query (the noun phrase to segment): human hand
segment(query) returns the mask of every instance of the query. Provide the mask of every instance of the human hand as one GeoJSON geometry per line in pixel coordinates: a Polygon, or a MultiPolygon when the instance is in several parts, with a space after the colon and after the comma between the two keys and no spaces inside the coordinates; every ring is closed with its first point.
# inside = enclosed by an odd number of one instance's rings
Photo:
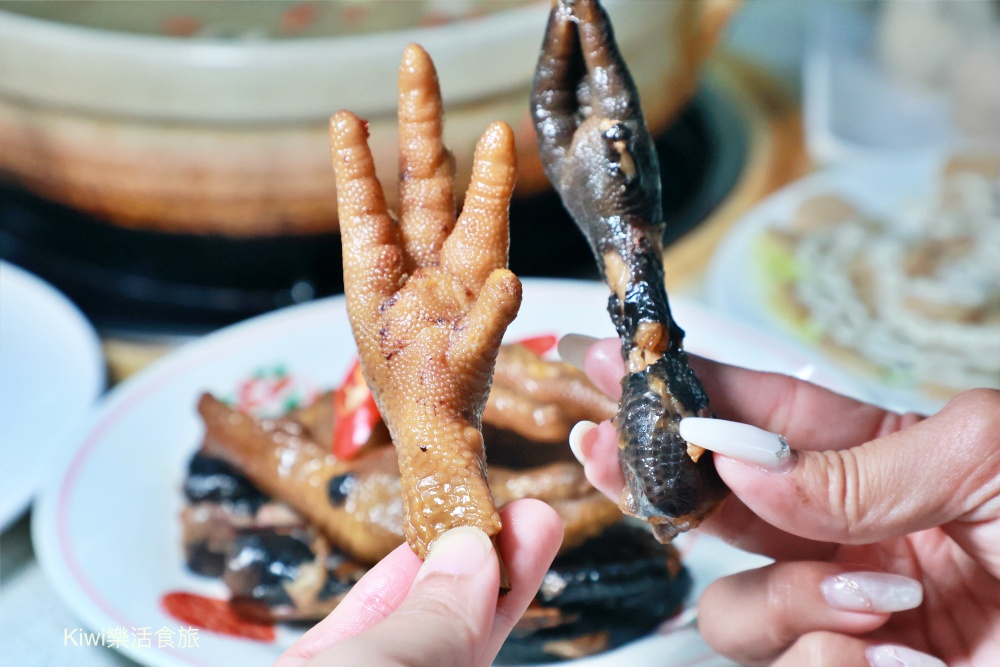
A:
{"type": "MultiPolygon", "coordinates": [[[[697,442],[714,450],[717,469],[734,493],[701,527],[738,547],[776,559],[773,565],[723,578],[708,588],[699,604],[699,628],[707,643],[719,652],[746,665],[811,666],[860,665],[918,667],[947,664],[953,667],[985,667],[1000,664],[1000,392],[983,389],[964,392],[931,418],[887,412],[789,377],[751,371],[695,358],[690,359],[719,417],[785,435],[793,453],[783,461],[772,455],[770,470],[743,441],[697,442]]],[[[623,487],[613,426],[577,426],[570,440],[592,483],[616,501],[623,487]]],[[[623,372],[619,341],[566,337],[559,352],[614,398],[623,372]]]]}
{"type": "Polygon", "coordinates": [[[468,527],[453,529],[437,540],[423,564],[406,544],[400,546],[367,573],[327,617],[311,629],[280,657],[273,667],[344,667],[356,665],[433,665],[437,667],[472,667],[489,665],[513,627],[536,594],[562,540],[562,525],[556,512],[540,501],[525,499],[512,502],[500,511],[505,529],[498,535],[497,546],[508,571],[512,589],[498,599],[499,574],[497,558],[490,539],[479,529],[468,527]]]}

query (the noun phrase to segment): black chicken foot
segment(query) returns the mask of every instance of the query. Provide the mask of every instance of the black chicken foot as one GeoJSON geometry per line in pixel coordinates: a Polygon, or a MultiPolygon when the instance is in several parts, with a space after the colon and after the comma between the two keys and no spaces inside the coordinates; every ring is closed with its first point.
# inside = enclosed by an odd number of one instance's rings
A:
{"type": "Polygon", "coordinates": [[[685,332],[673,321],[664,284],[661,241],[664,229],[658,159],[642,113],[635,85],[616,45],[608,16],[596,0],[561,0],[552,8],[534,81],[530,107],[546,173],[590,245],[611,292],[607,308],[621,340],[626,369],[616,425],[626,486],[619,504],[624,513],[649,521],[661,543],[699,524],[729,492],[713,466],[711,453],[681,439],[677,428],[685,416],[711,416],[705,391],[690,367],[682,345],[685,332]]]}

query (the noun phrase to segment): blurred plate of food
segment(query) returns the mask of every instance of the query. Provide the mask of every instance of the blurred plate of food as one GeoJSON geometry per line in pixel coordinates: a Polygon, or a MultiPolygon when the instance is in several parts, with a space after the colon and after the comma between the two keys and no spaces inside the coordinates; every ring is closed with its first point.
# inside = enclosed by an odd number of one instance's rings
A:
{"type": "Polygon", "coordinates": [[[923,0],[919,2],[826,3],[818,10],[806,55],[803,80],[804,113],[809,149],[822,162],[876,155],[888,151],[916,153],[987,142],[1000,146],[1000,2],[953,2],[949,0],[923,0]]]}
{"type": "Polygon", "coordinates": [[[964,155],[874,160],[847,163],[806,177],[767,199],[741,220],[719,247],[709,267],[708,288],[712,305],[740,320],[813,346],[870,387],[880,403],[897,410],[936,411],[955,393],[972,387],[1000,387],[1000,155],[964,155]]]}
{"type": "Polygon", "coordinates": [[[0,449],[4,462],[0,469],[0,530],[4,529],[27,508],[41,478],[47,471],[47,464],[72,444],[73,430],[86,415],[104,387],[104,362],[98,337],[88,321],[67,298],[44,281],[10,263],[0,261],[0,449]]]}
{"type": "MultiPolygon", "coordinates": [[[[76,450],[53,468],[38,501],[32,533],[40,562],[51,583],[88,629],[121,639],[114,647],[149,665],[269,664],[301,634],[303,622],[325,613],[372,561],[402,540],[396,459],[354,369],[355,347],[342,298],[331,298],[257,317],[189,344],[113,389],[78,438],[76,450]],[[291,476],[303,483],[281,486],[291,476]]],[[[647,532],[626,524],[617,508],[587,485],[565,442],[568,431],[581,414],[600,419],[616,410],[579,372],[551,358],[556,336],[572,331],[597,336],[615,335],[606,313],[607,287],[593,282],[528,279],[520,314],[509,330],[484,420],[491,484],[497,502],[527,495],[548,500],[564,518],[568,542],[502,659],[508,665],[596,654],[585,664],[717,665],[728,664],[707,650],[690,623],[670,633],[655,630],[666,620],[688,617],[703,587],[720,576],[767,562],[704,536],[686,536],[673,551],[651,541],[647,532]]],[[[688,350],[733,363],[805,377],[843,392],[855,392],[848,379],[803,351],[682,301],[674,305],[675,316],[688,332],[688,350]]]]}

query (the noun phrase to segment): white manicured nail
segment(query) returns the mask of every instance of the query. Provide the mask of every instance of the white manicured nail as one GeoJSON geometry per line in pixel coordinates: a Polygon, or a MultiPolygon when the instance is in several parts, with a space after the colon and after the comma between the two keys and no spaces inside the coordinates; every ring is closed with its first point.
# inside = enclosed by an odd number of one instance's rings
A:
{"type": "Polygon", "coordinates": [[[865,653],[870,667],[948,667],[945,663],[936,657],[903,646],[887,645],[869,647],[865,653]]]}
{"type": "Polygon", "coordinates": [[[558,352],[562,360],[578,369],[583,370],[584,359],[587,351],[599,339],[584,335],[571,333],[564,336],[559,340],[557,347],[558,352]]]}
{"type": "Polygon", "coordinates": [[[789,469],[794,462],[794,457],[784,437],[747,424],[710,418],[687,417],[681,420],[679,427],[680,436],[687,442],[724,455],[771,470],[789,469]]]}
{"type": "Polygon", "coordinates": [[[917,581],[906,576],[874,572],[853,572],[828,577],[821,582],[822,593],[831,607],[848,611],[877,612],[893,612],[914,609],[922,603],[922,585],[917,581]]]}
{"type": "Polygon", "coordinates": [[[586,460],[582,450],[582,444],[584,436],[598,427],[596,423],[588,421],[580,421],[572,429],[569,435],[569,442],[571,450],[575,457],[582,465],[586,465],[586,460]]]}

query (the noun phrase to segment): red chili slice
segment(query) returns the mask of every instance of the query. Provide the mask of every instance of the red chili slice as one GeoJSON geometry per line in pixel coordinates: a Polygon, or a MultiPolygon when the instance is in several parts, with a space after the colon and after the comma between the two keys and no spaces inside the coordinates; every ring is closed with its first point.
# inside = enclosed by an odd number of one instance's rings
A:
{"type": "Polygon", "coordinates": [[[375,400],[368,387],[363,376],[359,361],[355,361],[339,388],[334,393],[334,421],[332,450],[337,459],[346,460],[357,455],[369,440],[375,427],[381,419],[375,400]]]}
{"type": "Polygon", "coordinates": [[[174,15],[164,19],[161,27],[163,34],[172,37],[190,37],[196,34],[201,28],[201,23],[198,19],[191,16],[181,15],[174,15]]]}
{"type": "Polygon", "coordinates": [[[318,20],[321,12],[320,8],[316,3],[308,2],[291,5],[282,15],[281,20],[281,28],[285,33],[292,34],[297,34],[303,31],[318,20]]]}
{"type": "Polygon", "coordinates": [[[558,341],[558,336],[550,334],[548,335],[541,335],[520,340],[515,343],[528,349],[537,355],[541,356],[555,347],[558,341]]]}
{"type": "MultiPolygon", "coordinates": [[[[375,400],[366,383],[360,365],[360,361],[356,360],[349,370],[340,386],[334,393],[334,421],[332,451],[339,460],[348,460],[356,456],[368,442],[375,427],[381,419],[375,400]]],[[[516,343],[541,356],[556,346],[558,339],[557,335],[550,334],[525,338],[516,343]]]]}

